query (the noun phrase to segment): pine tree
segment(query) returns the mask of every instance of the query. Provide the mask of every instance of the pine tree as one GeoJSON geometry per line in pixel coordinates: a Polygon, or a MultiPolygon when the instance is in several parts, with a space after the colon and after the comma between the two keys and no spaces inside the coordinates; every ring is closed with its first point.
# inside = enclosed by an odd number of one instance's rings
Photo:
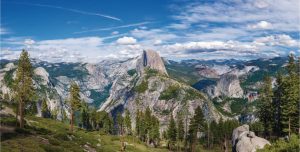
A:
{"type": "Polygon", "coordinates": [[[111,134],[113,131],[113,118],[107,113],[106,113],[104,118],[103,119],[103,127],[105,132],[109,134],[111,134]]]}
{"type": "Polygon", "coordinates": [[[282,100],[284,88],[284,81],[283,76],[281,72],[281,71],[277,73],[276,78],[276,90],[274,92],[273,109],[274,120],[273,131],[275,133],[279,136],[280,135],[282,131],[282,127],[280,121],[281,123],[281,106],[283,99],[282,100]]]}
{"type": "Polygon", "coordinates": [[[43,118],[48,118],[49,116],[49,112],[46,99],[43,99],[42,102],[41,109],[41,113],[43,118]]]}
{"type": "Polygon", "coordinates": [[[119,135],[123,135],[124,123],[124,118],[123,118],[121,113],[119,112],[117,115],[116,119],[117,119],[118,133],[119,135]]]}
{"type": "Polygon", "coordinates": [[[260,93],[260,97],[258,109],[258,116],[260,120],[263,124],[264,128],[264,132],[265,136],[270,136],[271,130],[272,130],[273,118],[273,108],[272,103],[273,95],[272,86],[272,82],[271,78],[267,76],[267,77],[264,78],[264,82],[260,93]]]}
{"type": "Polygon", "coordinates": [[[150,130],[152,125],[151,118],[151,111],[149,107],[147,107],[145,112],[144,119],[145,126],[144,127],[144,131],[146,138],[146,140],[147,144],[150,144],[150,140],[149,133],[150,130]]]}
{"type": "Polygon", "coordinates": [[[136,112],[135,122],[136,120],[135,132],[136,136],[139,136],[140,134],[140,112],[138,109],[136,112]]]}
{"type": "Polygon", "coordinates": [[[288,76],[285,78],[284,83],[282,100],[281,107],[281,124],[283,131],[284,134],[288,134],[290,136],[291,132],[298,132],[299,130],[299,104],[300,100],[299,89],[300,88],[299,75],[297,72],[297,67],[295,63],[294,55],[292,53],[289,57],[289,61],[287,66],[288,76]]]}
{"type": "Polygon", "coordinates": [[[178,115],[177,118],[177,139],[179,143],[178,146],[181,151],[181,146],[180,146],[182,142],[184,139],[184,134],[185,134],[183,121],[182,116],[183,115],[178,115]]]}
{"type": "Polygon", "coordinates": [[[169,123],[167,132],[168,136],[168,138],[170,146],[169,148],[172,150],[172,148],[175,142],[176,142],[177,134],[177,130],[175,121],[172,114],[171,114],[169,123]]]}
{"type": "Polygon", "coordinates": [[[34,90],[32,78],[33,76],[32,65],[31,65],[28,52],[24,50],[22,50],[18,63],[16,78],[15,82],[14,87],[16,94],[16,98],[18,102],[19,109],[18,110],[20,118],[20,128],[23,128],[24,126],[24,110],[25,104],[31,101],[34,95],[34,90]]]}
{"type": "Polygon", "coordinates": [[[83,101],[81,105],[81,109],[80,107],[81,113],[80,111],[81,116],[80,119],[81,117],[82,128],[88,129],[89,127],[89,116],[88,109],[89,111],[88,105],[87,103],[83,101]]]}
{"type": "Polygon", "coordinates": [[[151,118],[152,123],[151,128],[149,133],[150,141],[151,142],[153,143],[156,148],[159,142],[160,135],[159,130],[159,121],[153,114],[151,118]]]}
{"type": "Polygon", "coordinates": [[[204,116],[200,107],[199,105],[195,110],[195,112],[194,116],[190,121],[189,129],[188,134],[188,139],[187,139],[190,145],[190,151],[195,151],[196,142],[197,137],[197,133],[201,131],[203,132],[205,131],[205,127],[206,121],[205,122],[204,116]]]}
{"type": "Polygon", "coordinates": [[[74,115],[75,111],[77,111],[81,105],[81,101],[80,96],[79,94],[80,90],[79,86],[74,82],[72,82],[70,89],[70,93],[69,102],[71,113],[70,112],[71,117],[70,122],[70,131],[73,132],[74,119],[74,115]]]}
{"type": "Polygon", "coordinates": [[[124,124],[125,122],[126,131],[127,135],[131,134],[131,121],[130,114],[128,110],[125,111],[125,115],[124,124]]]}

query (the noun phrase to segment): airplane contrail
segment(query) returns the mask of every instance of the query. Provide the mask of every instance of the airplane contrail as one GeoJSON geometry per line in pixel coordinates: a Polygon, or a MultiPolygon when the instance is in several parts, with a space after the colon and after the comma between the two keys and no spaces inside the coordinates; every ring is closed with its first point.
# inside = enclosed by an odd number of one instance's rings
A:
{"type": "Polygon", "coordinates": [[[100,31],[104,31],[123,28],[130,27],[132,27],[144,25],[151,23],[152,22],[139,22],[141,23],[137,23],[124,25],[112,27],[102,28],[95,29],[83,31],[75,32],[72,34],[77,34],[91,32],[100,31]]]}
{"type": "Polygon", "coordinates": [[[86,15],[97,16],[118,21],[122,21],[121,19],[116,17],[104,14],[89,12],[84,11],[76,9],[69,8],[58,6],[50,5],[40,4],[24,3],[19,3],[15,2],[10,4],[26,5],[30,6],[45,7],[49,8],[58,9],[62,10],[76,13],[86,15]]]}

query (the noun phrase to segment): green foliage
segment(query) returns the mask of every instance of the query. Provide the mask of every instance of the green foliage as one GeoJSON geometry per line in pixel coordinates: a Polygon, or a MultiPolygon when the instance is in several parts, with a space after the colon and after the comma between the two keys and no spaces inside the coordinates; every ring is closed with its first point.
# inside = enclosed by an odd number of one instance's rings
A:
{"type": "Polygon", "coordinates": [[[14,90],[16,94],[16,100],[18,101],[19,105],[20,124],[20,128],[23,128],[24,126],[24,107],[26,106],[25,104],[29,102],[32,102],[32,100],[35,95],[35,93],[32,79],[33,75],[32,66],[30,61],[28,52],[24,50],[22,50],[22,52],[18,61],[18,64],[16,78],[14,85],[14,90]]]}
{"type": "Polygon", "coordinates": [[[167,132],[168,138],[170,142],[175,142],[177,138],[177,129],[175,121],[172,114],[171,114],[169,123],[167,132]]]}
{"type": "Polygon", "coordinates": [[[300,90],[299,73],[296,71],[298,70],[293,56],[292,53],[289,57],[289,61],[287,67],[288,75],[283,79],[282,88],[281,86],[282,92],[281,101],[280,105],[281,113],[281,118],[280,120],[282,128],[284,134],[287,134],[293,132],[298,132],[299,126],[299,117],[300,93],[299,95],[300,90]]]}
{"type": "Polygon", "coordinates": [[[142,141],[148,143],[148,144],[153,143],[155,147],[158,146],[160,137],[159,128],[159,121],[152,113],[149,107],[147,107],[145,113],[144,113],[141,111],[137,110],[136,117],[136,129],[135,127],[136,134],[139,138],[142,141]]]}
{"type": "MultiPolygon", "coordinates": [[[[32,116],[25,118],[31,122],[30,126],[26,126],[25,129],[17,129],[17,134],[8,134],[11,136],[8,138],[3,138],[9,135],[5,133],[1,134],[1,151],[22,151],[26,152],[41,151],[50,151],[57,152],[66,151],[79,152],[84,151],[84,145],[87,145],[96,151],[114,152],[120,150],[120,137],[106,134],[100,136],[98,131],[87,131],[77,128],[76,127],[77,131],[73,133],[68,132],[68,125],[58,121],[50,119],[40,118],[32,116]],[[102,146],[97,146],[99,144],[102,146]]],[[[128,144],[125,151],[142,152],[146,151],[150,152],[167,152],[167,149],[153,148],[148,147],[144,144],[139,142],[140,141],[134,137],[131,136],[123,138],[128,144]]]]}
{"type": "Polygon", "coordinates": [[[47,118],[51,117],[50,116],[50,112],[48,108],[46,99],[43,99],[42,102],[41,109],[42,117],[47,118]]]}
{"type": "Polygon", "coordinates": [[[254,133],[258,136],[261,136],[264,130],[264,127],[262,123],[258,121],[257,122],[251,123],[250,126],[250,130],[254,132],[256,132],[254,133]]]}
{"type": "Polygon", "coordinates": [[[265,77],[264,82],[264,84],[261,90],[260,95],[259,103],[258,108],[258,116],[260,120],[263,124],[265,135],[269,135],[271,131],[272,128],[271,128],[273,121],[272,101],[273,95],[271,78],[269,77],[265,77]]]}
{"type": "Polygon", "coordinates": [[[128,70],[127,73],[127,74],[131,76],[135,75],[137,71],[135,70],[137,69],[130,69],[132,70],[128,70]]]}
{"type": "Polygon", "coordinates": [[[89,112],[88,114],[89,109],[88,105],[84,100],[81,105],[80,112],[81,110],[80,115],[80,116],[82,127],[83,128],[88,129],[90,125],[89,122],[89,112]]]}
{"type": "Polygon", "coordinates": [[[74,82],[72,82],[70,89],[70,94],[69,103],[72,110],[73,111],[79,110],[78,109],[81,105],[80,93],[80,89],[78,85],[74,82]]]}
{"type": "Polygon", "coordinates": [[[180,88],[179,85],[172,85],[170,86],[165,90],[162,92],[161,93],[159,97],[159,100],[167,100],[174,99],[178,97],[179,97],[180,92],[180,88]]]}
{"type": "Polygon", "coordinates": [[[149,68],[145,68],[146,78],[147,79],[153,76],[157,76],[160,75],[158,71],[154,69],[149,68]]]}
{"type": "Polygon", "coordinates": [[[186,83],[190,85],[192,85],[199,81],[199,77],[195,71],[195,68],[193,66],[189,66],[183,65],[179,63],[173,63],[171,64],[165,64],[167,72],[168,72],[169,76],[173,79],[177,80],[177,81],[186,83]]]}
{"type": "Polygon", "coordinates": [[[126,110],[125,113],[124,124],[125,122],[126,131],[127,135],[131,134],[132,130],[131,129],[131,121],[130,114],[128,110],[126,110]]]}
{"type": "Polygon", "coordinates": [[[288,141],[281,139],[278,140],[270,146],[271,145],[266,145],[264,148],[264,149],[257,150],[257,152],[298,152],[300,151],[299,144],[300,143],[299,136],[292,134],[289,140],[290,141],[288,141]]]}
{"type": "Polygon", "coordinates": [[[123,135],[124,125],[124,118],[123,118],[121,113],[119,111],[117,114],[116,120],[118,128],[118,133],[119,135],[123,135]]]}
{"type": "Polygon", "coordinates": [[[7,71],[4,76],[4,81],[6,85],[10,88],[13,88],[14,82],[13,78],[13,74],[14,70],[9,70],[11,71],[7,71]]]}
{"type": "Polygon", "coordinates": [[[184,129],[184,125],[183,120],[181,115],[178,115],[177,120],[177,140],[179,141],[183,141],[185,133],[184,129]]]}
{"type": "Polygon", "coordinates": [[[204,96],[198,91],[194,89],[188,88],[190,89],[186,89],[185,92],[186,92],[184,100],[191,100],[199,98],[200,99],[204,99],[204,96]]]}
{"type": "Polygon", "coordinates": [[[144,93],[148,88],[148,81],[147,80],[143,80],[138,86],[135,86],[134,90],[139,93],[144,93]]]}

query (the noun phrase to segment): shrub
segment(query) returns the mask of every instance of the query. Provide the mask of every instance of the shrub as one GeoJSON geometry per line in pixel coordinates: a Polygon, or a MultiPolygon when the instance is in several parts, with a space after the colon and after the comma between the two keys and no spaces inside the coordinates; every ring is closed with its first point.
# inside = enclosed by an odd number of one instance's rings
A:
{"type": "Polygon", "coordinates": [[[128,75],[133,76],[135,73],[136,75],[137,70],[136,72],[136,69],[130,69],[132,70],[128,70],[127,73],[128,75]]]}
{"type": "Polygon", "coordinates": [[[278,140],[270,146],[271,145],[267,145],[264,149],[258,150],[258,152],[298,152],[300,151],[299,144],[300,143],[299,136],[295,135],[291,135],[290,140],[288,141],[281,139],[278,140]]]}
{"type": "Polygon", "coordinates": [[[160,100],[168,100],[173,99],[178,97],[180,93],[180,90],[178,85],[173,85],[171,86],[162,92],[161,93],[159,97],[160,100]]]}
{"type": "Polygon", "coordinates": [[[148,88],[148,81],[143,80],[141,83],[142,84],[140,84],[133,89],[139,93],[144,93],[148,88]]]}

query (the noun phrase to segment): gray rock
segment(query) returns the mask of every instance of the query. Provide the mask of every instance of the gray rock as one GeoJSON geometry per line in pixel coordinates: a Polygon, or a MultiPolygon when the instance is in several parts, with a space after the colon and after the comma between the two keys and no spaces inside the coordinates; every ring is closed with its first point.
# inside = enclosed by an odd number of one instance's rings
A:
{"type": "Polygon", "coordinates": [[[254,132],[250,131],[249,130],[249,126],[247,125],[242,125],[244,126],[237,127],[233,132],[232,137],[233,151],[240,152],[254,152],[258,149],[263,149],[266,144],[271,145],[269,141],[263,138],[256,136],[254,132]]]}

